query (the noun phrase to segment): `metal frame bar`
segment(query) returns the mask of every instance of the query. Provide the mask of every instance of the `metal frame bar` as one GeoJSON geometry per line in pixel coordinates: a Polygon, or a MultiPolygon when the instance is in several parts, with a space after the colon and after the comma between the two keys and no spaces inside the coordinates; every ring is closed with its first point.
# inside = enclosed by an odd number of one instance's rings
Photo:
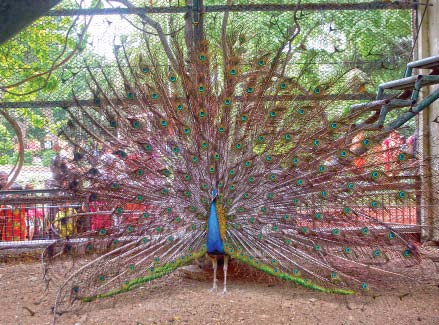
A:
{"type": "MultiPolygon", "coordinates": [[[[298,6],[300,11],[331,11],[364,10],[390,10],[415,9],[419,2],[410,2],[396,1],[392,2],[376,1],[371,2],[357,3],[309,3],[297,5],[298,4],[261,4],[233,5],[229,6],[225,5],[217,5],[205,6],[203,12],[207,13],[212,12],[244,12],[267,11],[295,11],[298,6]]],[[[138,14],[183,13],[194,10],[193,6],[185,6],[183,7],[148,7],[116,8],[86,9],[72,9],[50,10],[44,16],[66,16],[89,15],[121,15],[138,14]]]]}
{"type": "MultiPolygon", "coordinates": [[[[296,95],[273,96],[265,96],[264,100],[271,101],[336,101],[367,100],[371,100],[375,97],[375,93],[366,93],[364,94],[355,94],[333,95],[302,95],[294,96],[296,95]]],[[[78,102],[71,100],[67,100],[63,101],[34,101],[12,102],[0,102],[0,109],[13,108],[39,108],[62,107],[70,107],[77,106],[78,103],[83,106],[94,106],[96,105],[93,100],[78,100],[78,102]]],[[[235,96],[235,100],[239,101],[243,99],[239,96],[235,96]]],[[[255,100],[260,98],[255,98],[255,100]]]]}

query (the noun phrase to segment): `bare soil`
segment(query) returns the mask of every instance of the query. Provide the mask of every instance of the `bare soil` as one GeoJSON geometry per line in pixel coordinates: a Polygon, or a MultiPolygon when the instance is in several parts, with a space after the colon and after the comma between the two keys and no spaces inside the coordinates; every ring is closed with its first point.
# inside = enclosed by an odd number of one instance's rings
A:
{"type": "MultiPolygon", "coordinates": [[[[126,293],[114,297],[83,304],[80,310],[62,315],[57,318],[57,324],[131,324],[135,325],[150,324],[332,324],[439,324],[439,288],[435,285],[416,287],[410,290],[396,289],[381,295],[360,295],[344,296],[319,293],[280,281],[266,281],[265,277],[231,276],[228,287],[228,293],[210,292],[211,279],[198,279],[188,278],[183,271],[177,271],[171,275],[126,293]]],[[[52,320],[52,307],[54,299],[54,288],[46,291],[41,276],[41,265],[37,262],[0,264],[0,287],[2,291],[0,298],[0,324],[50,324],[52,320]]]]}

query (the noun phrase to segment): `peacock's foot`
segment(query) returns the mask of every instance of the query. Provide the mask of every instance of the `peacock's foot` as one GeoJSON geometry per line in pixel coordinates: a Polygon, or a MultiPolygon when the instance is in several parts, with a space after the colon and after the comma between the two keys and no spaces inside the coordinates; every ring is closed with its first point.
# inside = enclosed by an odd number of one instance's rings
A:
{"type": "Polygon", "coordinates": [[[213,286],[210,290],[209,288],[209,292],[217,292],[217,286],[213,286]]]}
{"type": "Polygon", "coordinates": [[[227,294],[228,294],[228,292],[226,288],[224,288],[222,292],[224,295],[227,294]]]}

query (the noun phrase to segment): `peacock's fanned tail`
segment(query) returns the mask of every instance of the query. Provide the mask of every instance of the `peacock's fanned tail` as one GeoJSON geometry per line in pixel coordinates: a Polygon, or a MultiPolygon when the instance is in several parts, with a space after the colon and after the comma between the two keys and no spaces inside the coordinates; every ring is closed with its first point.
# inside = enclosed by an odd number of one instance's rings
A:
{"type": "MultiPolygon", "coordinates": [[[[350,112],[340,105],[337,97],[349,91],[352,85],[345,79],[346,71],[334,71],[329,79],[311,87],[302,86],[304,73],[287,67],[293,56],[284,50],[289,42],[281,42],[272,52],[246,51],[254,46],[235,30],[222,39],[221,48],[204,40],[197,48],[189,48],[175,34],[165,60],[158,54],[159,50],[145,41],[145,54],[132,56],[124,43],[116,52],[119,75],[111,75],[103,68],[89,70],[88,83],[95,100],[88,106],[77,100],[77,109],[67,109],[71,119],[61,132],[75,147],[74,155],[62,161],[68,171],[62,175],[69,188],[89,201],[87,212],[67,215],[59,227],[75,227],[76,232],[59,233],[65,236],[47,249],[44,256],[48,279],[59,284],[57,310],[68,309],[78,301],[88,301],[124,292],[168,273],[206,253],[207,223],[212,189],[218,189],[218,215],[226,254],[269,274],[319,291],[346,294],[375,287],[387,288],[398,282],[412,281],[411,272],[421,259],[416,246],[416,232],[410,233],[400,220],[392,217],[413,212],[422,189],[418,187],[417,170],[423,166],[415,155],[401,145],[383,147],[383,140],[394,135],[389,129],[368,129],[360,126],[370,117],[370,110],[350,112]],[[62,257],[70,256],[74,263],[62,257]]],[[[295,39],[293,27],[289,40],[295,39]]]]}

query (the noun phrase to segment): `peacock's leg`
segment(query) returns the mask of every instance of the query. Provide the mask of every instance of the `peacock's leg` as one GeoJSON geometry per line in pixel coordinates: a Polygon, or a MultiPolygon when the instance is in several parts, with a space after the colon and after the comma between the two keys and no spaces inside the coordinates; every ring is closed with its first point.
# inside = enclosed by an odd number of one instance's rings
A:
{"type": "Polygon", "coordinates": [[[217,257],[215,256],[211,256],[213,267],[214,273],[213,286],[211,290],[212,291],[216,291],[217,289],[217,264],[218,266],[217,257]]]}
{"type": "Polygon", "coordinates": [[[226,285],[227,281],[227,277],[228,261],[229,257],[226,255],[224,255],[224,264],[223,268],[224,274],[224,286],[223,293],[226,293],[227,291],[226,285]]]}

